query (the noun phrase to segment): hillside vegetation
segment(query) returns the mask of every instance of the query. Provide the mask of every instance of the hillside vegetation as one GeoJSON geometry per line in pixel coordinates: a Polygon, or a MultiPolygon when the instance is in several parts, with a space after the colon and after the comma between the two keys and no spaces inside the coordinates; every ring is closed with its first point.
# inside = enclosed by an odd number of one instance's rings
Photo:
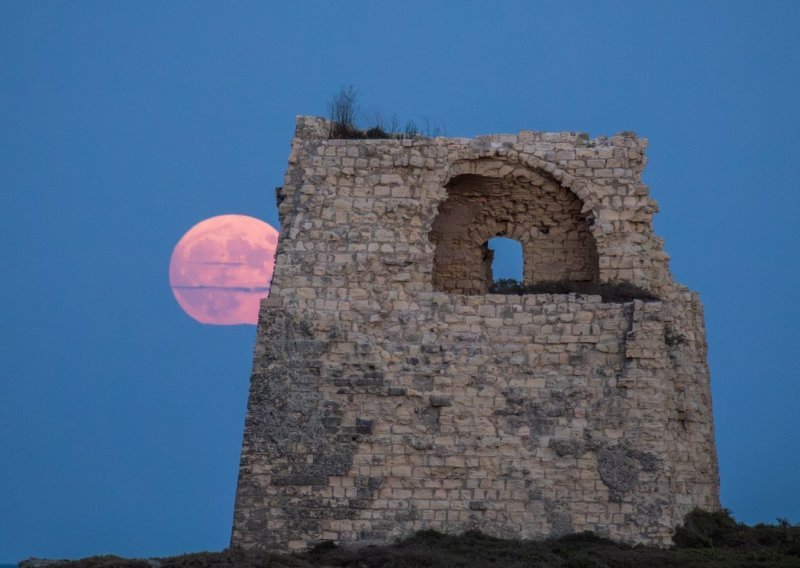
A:
{"type": "Polygon", "coordinates": [[[357,568],[470,568],[487,567],[508,568],[539,567],[558,568],[723,567],[728,568],[747,567],[800,568],[800,526],[781,521],[776,525],[757,525],[752,527],[736,522],[729,511],[714,512],[696,511],[687,516],[684,526],[678,528],[674,536],[675,546],[669,549],[622,545],[589,533],[581,533],[544,541],[527,541],[498,539],[474,531],[458,536],[445,535],[434,531],[423,531],[395,544],[350,550],[340,548],[330,543],[324,544],[307,553],[295,555],[271,555],[232,550],[215,553],[198,553],[169,558],[142,560],[128,560],[111,556],[99,556],[71,562],[29,561],[21,563],[22,568],[32,568],[46,566],[108,568],[112,567],[165,568],[245,567],[298,568],[338,567],[357,568]]]}

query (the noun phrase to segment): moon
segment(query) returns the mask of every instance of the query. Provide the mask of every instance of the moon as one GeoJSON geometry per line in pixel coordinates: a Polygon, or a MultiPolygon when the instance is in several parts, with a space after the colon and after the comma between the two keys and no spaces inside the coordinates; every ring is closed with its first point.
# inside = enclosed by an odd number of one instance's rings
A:
{"type": "Polygon", "coordinates": [[[274,258],[279,232],[266,222],[249,216],[232,214],[212,217],[198,223],[183,235],[172,252],[169,269],[170,286],[178,303],[189,316],[204,324],[220,325],[257,324],[260,300],[268,296],[274,265],[274,258]]]}

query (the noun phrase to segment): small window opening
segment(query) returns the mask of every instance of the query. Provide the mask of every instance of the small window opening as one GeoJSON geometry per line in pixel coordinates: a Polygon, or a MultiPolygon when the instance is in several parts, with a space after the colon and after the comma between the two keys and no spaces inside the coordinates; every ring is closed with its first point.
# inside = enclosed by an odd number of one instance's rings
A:
{"type": "Polygon", "coordinates": [[[492,252],[491,275],[491,280],[490,285],[501,280],[513,280],[517,282],[521,285],[523,282],[523,252],[521,243],[516,240],[504,237],[495,237],[488,240],[487,246],[492,252]]]}

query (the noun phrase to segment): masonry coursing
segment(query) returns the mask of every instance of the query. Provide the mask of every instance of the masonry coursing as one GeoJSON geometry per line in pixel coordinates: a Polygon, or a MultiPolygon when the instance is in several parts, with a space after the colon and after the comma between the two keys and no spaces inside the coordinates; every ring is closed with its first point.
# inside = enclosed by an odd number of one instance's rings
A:
{"type": "Polygon", "coordinates": [[[286,177],[278,196],[282,228],[269,300],[262,301],[236,499],[232,545],[282,551],[303,549],[327,539],[343,544],[383,543],[427,527],[454,533],[474,528],[503,537],[539,538],[586,530],[629,543],[668,544],[674,528],[692,508],[718,509],[719,492],[702,308],[697,295],[672,280],[661,240],[652,233],[651,220],[657,208],[641,179],[646,141],[628,133],[591,140],[583,134],[529,132],[464,139],[330,140],[325,120],[299,116],[286,177]],[[607,303],[599,296],[570,294],[488,295],[485,240],[499,234],[523,242],[526,284],[548,279],[635,284],[659,300],[607,303]]]}

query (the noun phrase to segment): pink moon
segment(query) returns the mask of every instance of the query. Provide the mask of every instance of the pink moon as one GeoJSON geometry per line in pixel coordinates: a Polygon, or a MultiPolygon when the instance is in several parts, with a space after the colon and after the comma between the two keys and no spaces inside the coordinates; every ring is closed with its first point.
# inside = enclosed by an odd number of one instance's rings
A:
{"type": "Polygon", "coordinates": [[[257,324],[260,300],[268,296],[273,272],[275,251],[279,232],[267,223],[252,217],[241,215],[221,215],[204,220],[194,226],[182,237],[173,250],[169,268],[169,280],[175,298],[186,313],[200,323],[218,325],[257,324]]]}

